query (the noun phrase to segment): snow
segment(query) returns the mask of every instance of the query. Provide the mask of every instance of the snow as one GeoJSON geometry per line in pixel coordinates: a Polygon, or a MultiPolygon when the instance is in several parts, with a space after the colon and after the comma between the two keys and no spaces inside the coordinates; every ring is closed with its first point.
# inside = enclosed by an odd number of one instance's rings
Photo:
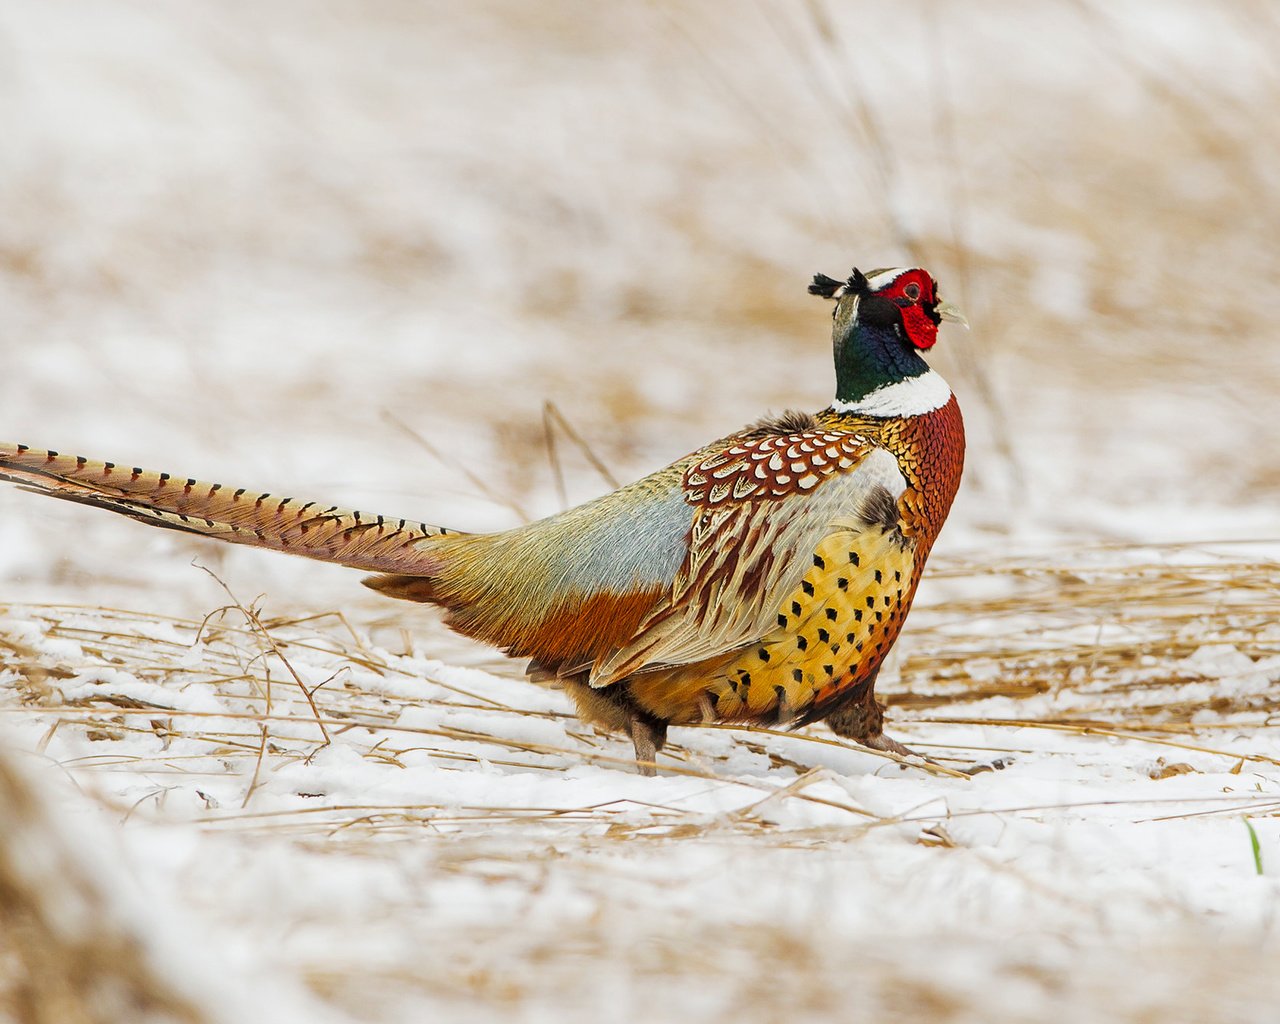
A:
{"type": "MultiPolygon", "coordinates": [[[[1274,20],[1190,3],[949,7],[758,5],[748,8],[581,5],[201,4],[159,8],[78,0],[7,7],[0,188],[0,437],[469,529],[503,528],[562,506],[544,432],[544,401],[554,402],[616,477],[629,480],[767,412],[830,401],[827,307],[803,293],[812,272],[924,263],[974,326],[944,330],[930,360],[959,396],[971,435],[967,480],[881,688],[896,735],[941,766],[906,766],[836,740],[827,730],[676,729],[656,780],[633,773],[628,743],[577,723],[563,694],[525,681],[518,665],[449,634],[430,610],[380,600],[348,570],[204,543],[9,489],[0,492],[0,743],[38,788],[55,837],[27,857],[41,892],[59,895],[58,864],[120,895],[112,915],[213,1019],[401,1021],[1141,1020],[1266,1021],[1274,1017],[1280,865],[1280,629],[1276,299],[1274,131],[1256,111],[1275,108],[1274,20]],[[257,608],[275,651],[236,606],[257,608]]],[[[556,442],[569,502],[607,486],[563,433],[556,442]]]]}

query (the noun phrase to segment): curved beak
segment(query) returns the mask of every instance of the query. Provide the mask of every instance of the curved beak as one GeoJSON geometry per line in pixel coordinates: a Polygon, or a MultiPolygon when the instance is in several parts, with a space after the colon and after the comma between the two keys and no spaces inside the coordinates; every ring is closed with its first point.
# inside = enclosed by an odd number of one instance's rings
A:
{"type": "Polygon", "coordinates": [[[957,323],[969,330],[970,325],[966,318],[957,307],[948,302],[943,300],[938,300],[934,307],[934,312],[943,320],[957,323]]]}

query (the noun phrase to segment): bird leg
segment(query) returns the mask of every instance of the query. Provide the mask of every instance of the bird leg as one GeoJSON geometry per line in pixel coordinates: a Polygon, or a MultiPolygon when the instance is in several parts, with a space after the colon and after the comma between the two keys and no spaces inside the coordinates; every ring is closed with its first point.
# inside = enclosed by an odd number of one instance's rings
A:
{"type": "Polygon", "coordinates": [[[647,716],[632,714],[629,723],[629,730],[634,746],[637,769],[642,776],[657,776],[656,756],[666,742],[667,724],[647,716]]]}
{"type": "Polygon", "coordinates": [[[655,761],[666,740],[668,723],[642,711],[629,696],[624,683],[600,689],[590,686],[584,673],[575,676],[557,677],[554,673],[535,661],[528,668],[529,676],[535,680],[556,678],[575,702],[579,717],[610,732],[626,731],[633,741],[638,772],[646,776],[655,776],[657,772],[655,761]]]}
{"type": "Polygon", "coordinates": [[[875,673],[869,679],[859,683],[847,703],[827,717],[826,721],[833,732],[840,736],[851,739],[866,747],[905,756],[923,756],[883,733],[883,718],[884,706],[874,698],[875,673]]]}
{"type": "Polygon", "coordinates": [[[840,736],[851,739],[866,747],[905,756],[923,756],[883,732],[883,705],[872,697],[865,701],[850,704],[829,716],[826,721],[834,733],[840,736]]]}
{"type": "MultiPolygon", "coordinates": [[[[918,757],[931,764],[937,764],[931,757],[920,754],[883,733],[883,719],[884,705],[875,700],[873,693],[875,676],[868,682],[859,684],[859,690],[846,705],[829,716],[826,720],[833,732],[840,736],[851,739],[866,747],[903,756],[918,757]]],[[[989,763],[978,763],[959,770],[969,775],[1002,769],[1012,762],[1012,758],[1002,758],[989,763]]]]}

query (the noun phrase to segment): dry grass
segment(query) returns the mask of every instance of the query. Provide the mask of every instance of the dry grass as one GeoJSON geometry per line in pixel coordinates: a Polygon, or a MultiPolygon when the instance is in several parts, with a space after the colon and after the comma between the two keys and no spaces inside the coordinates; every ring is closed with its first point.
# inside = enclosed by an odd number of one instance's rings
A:
{"type": "Polygon", "coordinates": [[[41,785],[22,769],[13,752],[0,748],[0,1019],[29,1024],[120,1024],[126,1020],[158,1024],[201,1024],[212,1019],[192,996],[167,975],[151,954],[156,938],[120,912],[120,898],[104,885],[85,850],[85,835],[72,832],[45,805],[41,785]]]}
{"type": "MultiPolygon", "coordinates": [[[[552,808],[511,814],[484,807],[331,807],[258,815],[250,810],[255,783],[285,763],[310,760],[336,736],[377,765],[404,766],[408,754],[458,766],[483,763],[554,773],[584,763],[626,768],[630,763],[626,745],[576,721],[563,702],[551,706],[531,683],[525,705],[432,676],[421,660],[374,647],[338,612],[291,620],[263,619],[259,610],[235,604],[196,621],[102,608],[0,605],[7,619],[29,621],[43,640],[35,645],[26,631],[0,631],[0,650],[14,678],[3,714],[48,721],[44,747],[55,731],[76,730],[95,743],[97,755],[66,767],[78,770],[235,774],[250,780],[242,814],[225,809],[208,817],[206,824],[283,828],[310,834],[416,828],[428,822],[453,827],[547,820],[608,828],[624,812],[617,808],[552,808]],[[63,684],[93,678],[117,668],[153,690],[144,696],[102,685],[65,697],[63,684]],[[563,723],[567,744],[532,742],[510,723],[530,718],[563,723]],[[119,742],[140,734],[159,737],[166,748],[149,758],[113,753],[119,742]],[[437,725],[404,725],[409,710],[440,714],[437,725]],[[202,751],[173,756],[166,749],[176,738],[196,742],[202,751]],[[328,677],[307,684],[293,664],[298,658],[328,677]],[[186,710],[197,692],[215,698],[217,710],[186,710]],[[468,729],[446,724],[452,711],[468,712],[468,729]],[[67,655],[50,656],[60,640],[69,642],[67,655]]],[[[916,745],[935,750],[940,763],[914,770],[959,776],[952,766],[1018,752],[1016,746],[968,750],[931,725],[968,725],[1122,737],[1135,744],[1213,753],[1234,761],[1280,764],[1269,755],[1215,739],[1225,731],[1267,730],[1280,710],[1280,696],[1265,680],[1275,665],[1218,672],[1198,666],[1192,655],[1204,648],[1230,645],[1251,663],[1280,654],[1280,569],[1270,561],[1204,556],[1194,548],[1102,549],[1074,560],[1046,558],[940,565],[933,570],[934,603],[917,608],[905,638],[900,680],[881,686],[896,722],[916,745]]],[[[817,728],[801,732],[714,726],[802,777],[784,796],[807,801],[805,748],[859,749],[817,728]]],[[[694,730],[677,730],[663,763],[668,772],[712,779],[742,778],[727,768],[727,753],[704,750],[694,730]]]]}
{"type": "Polygon", "coordinates": [[[891,698],[893,704],[910,709],[937,709],[989,698],[1076,694],[1069,710],[1050,710],[1036,720],[1052,725],[1192,732],[1217,725],[1266,724],[1280,707],[1280,695],[1266,688],[1243,692],[1232,683],[1248,669],[1220,678],[1210,698],[1185,697],[1186,685],[1208,678],[1185,661],[1206,645],[1232,645],[1254,660],[1280,655],[1280,565],[1271,560],[1252,561],[1226,554],[1210,555],[1205,545],[1171,545],[1149,550],[1117,548],[1099,550],[1092,559],[1012,561],[985,566],[973,564],[936,568],[930,575],[936,586],[961,593],[999,587],[996,597],[949,596],[944,605],[916,611],[912,655],[904,662],[902,687],[891,698]],[[1218,723],[1205,723],[1205,710],[1223,717],[1218,723]]]}

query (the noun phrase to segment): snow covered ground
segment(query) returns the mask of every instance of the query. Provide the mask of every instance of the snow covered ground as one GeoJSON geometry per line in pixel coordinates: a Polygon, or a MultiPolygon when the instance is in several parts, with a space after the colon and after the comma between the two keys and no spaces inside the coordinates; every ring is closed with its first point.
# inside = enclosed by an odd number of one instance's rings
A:
{"type": "MultiPolygon", "coordinates": [[[[827,309],[803,294],[809,274],[914,261],[930,267],[975,326],[934,350],[971,426],[969,474],[883,688],[898,735],[953,771],[905,767],[838,742],[826,731],[677,730],[662,778],[629,772],[627,744],[574,722],[563,695],[524,682],[518,666],[447,633],[427,610],[380,601],[349,571],[188,540],[11,490],[0,492],[0,747],[37,790],[70,855],[24,860],[36,892],[58,884],[38,867],[73,862],[111,894],[122,926],[209,1019],[376,1021],[1274,1020],[1280,863],[1280,477],[1277,209],[1280,83],[1271,64],[1280,25],[1268,4],[883,5],[762,2],[726,17],[722,5],[199,3],[175,7],[70,0],[1,11],[0,437],[475,529],[513,525],[607,486],[563,433],[554,447],[567,483],[561,495],[544,431],[544,402],[554,402],[618,479],[632,478],[771,409],[821,406],[830,395],[827,309]]],[[[21,1013],[22,962],[0,933],[0,1015],[21,1013]]]]}

